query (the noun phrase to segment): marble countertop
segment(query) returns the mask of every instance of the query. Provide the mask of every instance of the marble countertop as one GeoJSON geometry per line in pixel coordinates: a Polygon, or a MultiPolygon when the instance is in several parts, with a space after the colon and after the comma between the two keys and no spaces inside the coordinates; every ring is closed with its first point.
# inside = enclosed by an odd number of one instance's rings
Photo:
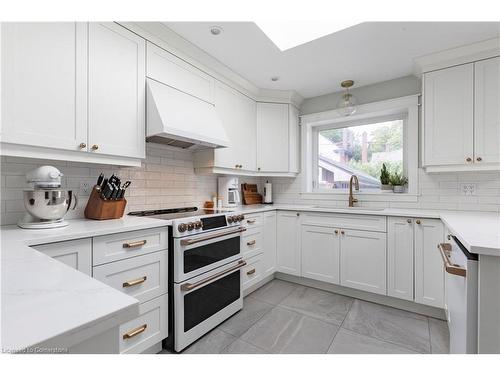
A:
{"type": "Polygon", "coordinates": [[[100,221],[84,220],[69,220],[69,227],[45,230],[33,230],[21,229],[16,226],[5,226],[1,228],[1,336],[1,346],[3,351],[14,351],[37,347],[69,347],[95,335],[129,320],[138,314],[138,301],[97,280],[96,280],[28,246],[33,245],[149,228],[166,226],[165,220],[126,217],[118,220],[100,221]]]}

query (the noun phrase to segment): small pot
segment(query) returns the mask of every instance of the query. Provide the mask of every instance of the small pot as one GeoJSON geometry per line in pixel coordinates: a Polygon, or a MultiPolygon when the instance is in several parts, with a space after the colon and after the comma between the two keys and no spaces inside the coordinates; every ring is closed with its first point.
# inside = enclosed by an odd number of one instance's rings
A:
{"type": "Polygon", "coordinates": [[[389,184],[382,184],[381,186],[381,190],[392,190],[392,186],[389,184]]]}
{"type": "Polygon", "coordinates": [[[392,187],[394,188],[393,189],[394,193],[404,193],[405,188],[403,187],[405,186],[400,185],[396,185],[392,187]]]}

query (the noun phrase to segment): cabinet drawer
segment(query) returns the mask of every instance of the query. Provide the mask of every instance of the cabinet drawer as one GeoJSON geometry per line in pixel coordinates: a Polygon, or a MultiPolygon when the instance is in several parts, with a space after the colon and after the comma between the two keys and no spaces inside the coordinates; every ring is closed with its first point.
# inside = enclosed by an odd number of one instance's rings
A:
{"type": "Polygon", "coordinates": [[[263,221],[263,215],[262,213],[259,213],[255,214],[251,214],[245,215],[244,214],[245,218],[242,224],[246,228],[259,227],[262,225],[263,221]]]}
{"type": "Polygon", "coordinates": [[[119,345],[120,353],[140,353],[162,340],[168,336],[168,295],[166,294],[147,302],[140,304],[139,309],[139,316],[119,326],[119,345]]]}
{"type": "Polygon", "coordinates": [[[261,254],[247,260],[247,265],[242,268],[242,290],[244,291],[262,279],[263,271],[263,267],[262,256],[261,254]]]}
{"type": "Polygon", "coordinates": [[[93,267],[93,277],[118,290],[143,302],[149,300],[167,292],[167,250],[158,252],[99,266],[93,267]]]}
{"type": "Polygon", "coordinates": [[[181,91],[213,104],[214,79],[202,71],[180,59],[168,52],[150,43],[147,43],[147,76],[167,85],[177,89],[181,91]]]}
{"type": "Polygon", "coordinates": [[[137,256],[161,250],[167,249],[168,245],[168,229],[165,227],[114,234],[112,235],[101,236],[93,238],[93,264],[94,266],[110,262],[137,256]]]}
{"type": "Polygon", "coordinates": [[[247,230],[241,238],[241,253],[244,259],[246,259],[256,255],[262,252],[262,243],[263,239],[261,229],[259,228],[253,228],[247,230]]]}
{"type": "Polygon", "coordinates": [[[63,263],[72,268],[91,276],[92,272],[91,257],[92,257],[91,250],[91,241],[90,237],[85,239],[73,240],[47,244],[33,246],[31,247],[63,263]]]}
{"type": "Polygon", "coordinates": [[[371,231],[386,232],[386,216],[364,215],[343,214],[331,213],[308,213],[303,216],[303,224],[338,227],[338,228],[364,230],[371,231]]]}

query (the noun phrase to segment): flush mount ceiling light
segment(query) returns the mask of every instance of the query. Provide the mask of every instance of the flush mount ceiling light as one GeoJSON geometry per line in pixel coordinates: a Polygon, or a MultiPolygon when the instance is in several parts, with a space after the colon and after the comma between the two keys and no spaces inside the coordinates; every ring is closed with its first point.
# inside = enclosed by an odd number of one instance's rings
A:
{"type": "Polygon", "coordinates": [[[222,27],[218,26],[211,26],[210,29],[210,33],[215,36],[216,36],[220,35],[223,31],[222,27]]]}
{"type": "Polygon", "coordinates": [[[298,21],[274,20],[266,20],[264,21],[256,21],[255,23],[280,50],[284,51],[319,38],[326,35],[331,34],[349,27],[356,24],[352,22],[324,21],[320,20],[298,21]]]}
{"type": "Polygon", "coordinates": [[[349,88],[351,88],[354,84],[354,80],[346,80],[341,82],[341,88],[345,88],[345,92],[341,96],[338,101],[337,106],[339,112],[345,116],[349,116],[355,113],[357,108],[357,100],[355,96],[349,92],[349,88]]]}

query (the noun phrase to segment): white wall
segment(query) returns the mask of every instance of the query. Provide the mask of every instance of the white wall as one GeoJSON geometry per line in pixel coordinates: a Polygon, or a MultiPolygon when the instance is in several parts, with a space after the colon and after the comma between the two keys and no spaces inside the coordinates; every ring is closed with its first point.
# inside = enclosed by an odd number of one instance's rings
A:
{"type": "MultiPolygon", "coordinates": [[[[126,195],[127,203],[126,211],[191,206],[197,206],[201,207],[204,201],[211,199],[211,195],[217,193],[217,176],[210,176],[196,175],[193,170],[193,153],[180,149],[162,145],[148,143],[146,151],[147,156],[140,167],[111,167],[107,165],[101,165],[37,159],[7,157],[1,156],[1,195],[0,199],[1,225],[16,223],[24,214],[25,210],[22,199],[22,190],[31,188],[25,181],[25,173],[41,165],[52,165],[60,169],[64,175],[62,182],[64,188],[74,190],[79,196],[79,203],[77,209],[68,213],[67,218],[81,218],[88,198],[79,194],[80,181],[86,181],[90,184],[95,184],[98,175],[102,172],[107,176],[115,173],[124,181],[131,179],[132,183],[126,195]]],[[[260,183],[260,179],[240,177],[240,183],[260,183]]]]}

